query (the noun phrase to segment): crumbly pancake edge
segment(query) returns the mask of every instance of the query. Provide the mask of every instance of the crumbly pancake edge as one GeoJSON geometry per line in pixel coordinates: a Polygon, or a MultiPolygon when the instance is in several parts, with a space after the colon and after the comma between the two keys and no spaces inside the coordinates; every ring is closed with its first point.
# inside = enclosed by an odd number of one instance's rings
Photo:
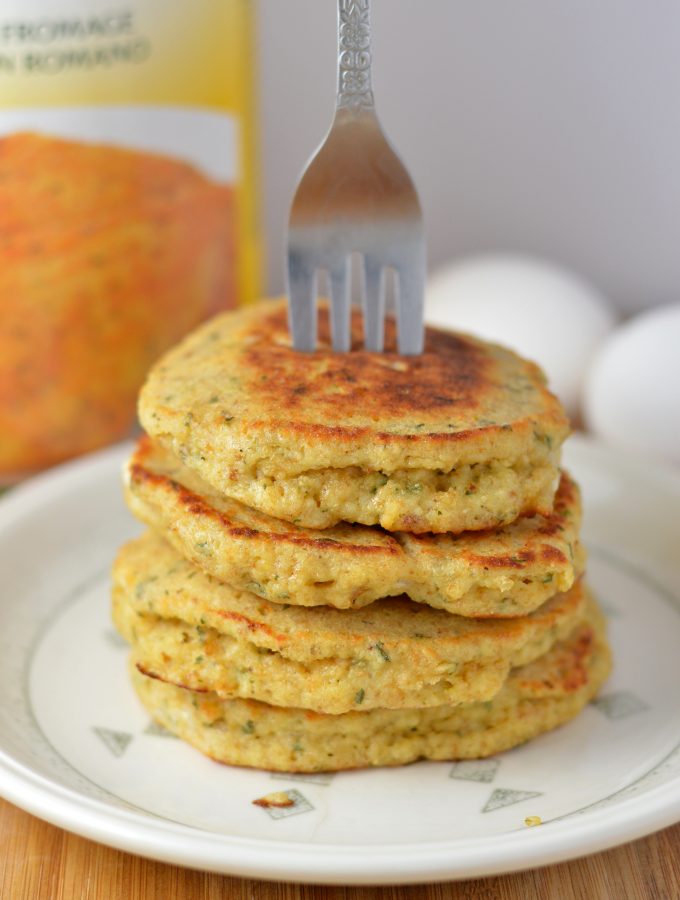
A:
{"type": "Polygon", "coordinates": [[[337,356],[325,348],[313,354],[297,354],[288,347],[285,301],[276,301],[220,316],[195,331],[152,369],[140,396],[140,419],[147,432],[197,466],[207,451],[221,466],[247,478],[257,471],[274,476],[302,474],[312,470],[358,466],[365,470],[386,473],[419,468],[448,471],[459,465],[498,460],[513,465],[523,458],[556,464],[559,447],[569,431],[569,423],[557,399],[546,389],[541,369],[503,348],[465,336],[427,329],[432,352],[415,357],[357,352],[337,356]],[[373,421],[359,413],[370,403],[376,404],[373,421]],[[392,392],[392,399],[380,397],[378,389],[392,392]],[[475,393],[489,393],[487,405],[475,393]],[[271,394],[258,404],[265,389],[271,394]],[[501,417],[490,418],[492,409],[501,417]]]}
{"type": "Polygon", "coordinates": [[[587,593],[581,582],[525,619],[471,620],[397,599],[381,601],[365,610],[341,611],[319,608],[281,607],[215,583],[164,547],[161,540],[147,542],[148,552],[139,552],[143,540],[131,546],[137,557],[129,560],[130,546],[124,550],[114,570],[113,608],[115,625],[135,647],[145,672],[194,689],[213,690],[225,697],[250,697],[280,706],[296,705],[331,713],[345,712],[358,706],[396,708],[434,706],[490,698],[499,690],[511,667],[528,663],[570,632],[587,611],[587,593]],[[162,576],[168,562],[185,575],[162,576]]]}
{"type": "Polygon", "coordinates": [[[132,513],[163,536],[189,561],[218,580],[278,602],[309,606],[330,605],[341,609],[361,607],[381,597],[405,593],[417,601],[464,616],[523,615],[533,610],[555,593],[569,589],[584,567],[585,554],[578,538],[581,513],[579,489],[565,472],[562,477],[552,515],[519,520],[490,535],[463,535],[455,539],[412,536],[406,533],[388,534],[376,528],[343,525],[322,531],[306,529],[259,513],[217,493],[194,473],[146,438],[140,441],[125,470],[125,496],[132,513]]]}
{"type": "Polygon", "coordinates": [[[230,764],[290,772],[332,771],[373,766],[394,766],[425,758],[438,760],[488,757],[521,744],[572,719],[595,696],[611,670],[611,657],[600,616],[594,611],[590,622],[578,627],[572,637],[526,669],[515,669],[505,686],[491,703],[478,703],[460,707],[393,711],[382,710],[331,717],[298,710],[275,709],[250,701],[223,701],[211,694],[197,694],[147,678],[134,669],[132,673],[134,687],[153,719],[212,758],[230,764]],[[541,663],[550,665],[551,654],[562,664],[569,662],[562,687],[556,685],[550,667],[541,674],[541,663]]]}

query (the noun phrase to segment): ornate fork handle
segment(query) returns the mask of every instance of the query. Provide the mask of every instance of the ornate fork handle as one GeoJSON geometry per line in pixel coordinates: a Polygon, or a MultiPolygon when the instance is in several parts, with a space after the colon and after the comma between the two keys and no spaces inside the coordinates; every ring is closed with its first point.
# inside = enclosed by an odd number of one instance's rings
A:
{"type": "Polygon", "coordinates": [[[417,193],[408,172],[386,138],[376,115],[371,80],[371,47],[370,0],[338,0],[338,82],[335,115],[327,136],[303,172],[293,199],[289,221],[287,248],[287,279],[291,333],[296,350],[313,351],[317,344],[317,283],[319,270],[325,272],[329,283],[331,336],[334,350],[347,353],[352,345],[350,305],[354,298],[363,300],[364,347],[369,351],[382,352],[384,344],[385,290],[386,274],[391,270],[395,287],[399,353],[421,354],[423,345],[423,293],[425,278],[425,252],[422,215],[417,193]],[[362,276],[357,279],[357,298],[352,297],[352,272],[362,276]],[[357,254],[357,266],[352,267],[352,255],[357,254]]]}
{"type": "Polygon", "coordinates": [[[337,108],[355,111],[374,109],[374,101],[371,83],[371,42],[370,19],[370,0],[338,0],[338,88],[336,104],[337,108]]]}

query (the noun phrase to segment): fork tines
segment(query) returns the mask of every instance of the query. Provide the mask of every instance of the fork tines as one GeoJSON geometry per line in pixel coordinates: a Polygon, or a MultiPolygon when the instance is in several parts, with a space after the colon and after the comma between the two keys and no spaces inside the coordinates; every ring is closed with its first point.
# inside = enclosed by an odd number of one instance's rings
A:
{"type": "MultiPolygon", "coordinates": [[[[412,355],[422,353],[424,336],[423,315],[425,268],[424,239],[411,241],[410,254],[406,254],[402,245],[399,266],[393,263],[382,265],[366,254],[359,254],[361,292],[361,302],[364,320],[364,344],[366,350],[383,353],[388,271],[393,273],[395,315],[397,320],[398,350],[399,354],[412,355]]],[[[289,324],[294,347],[302,351],[313,351],[317,344],[317,303],[319,275],[322,271],[326,273],[329,288],[329,314],[333,349],[338,352],[349,352],[352,343],[350,322],[352,273],[351,258],[347,253],[336,265],[316,264],[306,252],[296,249],[291,238],[288,257],[289,324]]]]}

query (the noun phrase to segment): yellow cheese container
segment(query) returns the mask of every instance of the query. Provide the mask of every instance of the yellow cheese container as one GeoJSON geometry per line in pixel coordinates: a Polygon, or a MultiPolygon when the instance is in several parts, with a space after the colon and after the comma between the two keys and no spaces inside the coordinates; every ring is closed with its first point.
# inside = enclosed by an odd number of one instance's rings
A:
{"type": "Polygon", "coordinates": [[[260,254],[257,211],[254,88],[254,5],[252,0],[132,0],[119,4],[94,0],[4,0],[0,6],[0,481],[5,482],[124,437],[133,425],[136,394],[153,359],[199,322],[219,310],[247,302],[259,294],[260,254]]]}

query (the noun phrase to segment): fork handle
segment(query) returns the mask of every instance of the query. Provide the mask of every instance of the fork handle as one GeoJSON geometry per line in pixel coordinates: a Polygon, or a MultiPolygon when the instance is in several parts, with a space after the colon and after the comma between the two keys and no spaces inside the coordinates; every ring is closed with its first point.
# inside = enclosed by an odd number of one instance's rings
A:
{"type": "Polygon", "coordinates": [[[336,108],[355,112],[374,109],[374,101],[371,83],[371,61],[370,0],[338,0],[338,89],[336,103],[336,108]]]}

